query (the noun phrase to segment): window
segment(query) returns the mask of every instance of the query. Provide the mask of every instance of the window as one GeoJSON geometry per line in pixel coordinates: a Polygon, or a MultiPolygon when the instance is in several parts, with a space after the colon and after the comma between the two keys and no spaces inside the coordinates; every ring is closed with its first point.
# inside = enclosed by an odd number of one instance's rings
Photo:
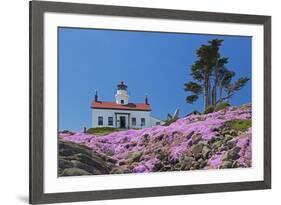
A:
{"type": "Polygon", "coordinates": [[[160,122],[156,122],[156,125],[160,125],[160,122]]]}
{"type": "Polygon", "coordinates": [[[109,126],[113,126],[113,117],[108,117],[108,124],[109,126]]]}
{"type": "Polygon", "coordinates": [[[124,104],[124,100],[121,100],[121,104],[124,104]]]}
{"type": "Polygon", "coordinates": [[[104,117],[100,116],[98,118],[98,125],[103,125],[103,118],[104,117]]]}
{"type": "Polygon", "coordinates": [[[132,119],[132,126],[136,126],[136,118],[134,116],[132,119]]]}
{"type": "Polygon", "coordinates": [[[141,126],[145,126],[145,118],[141,118],[141,126]]]}

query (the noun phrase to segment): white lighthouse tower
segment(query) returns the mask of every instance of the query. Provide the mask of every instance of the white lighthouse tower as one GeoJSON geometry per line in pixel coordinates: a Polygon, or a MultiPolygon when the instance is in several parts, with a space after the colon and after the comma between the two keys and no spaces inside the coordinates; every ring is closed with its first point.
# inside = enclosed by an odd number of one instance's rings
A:
{"type": "Polygon", "coordinates": [[[136,103],[132,102],[129,102],[128,87],[122,80],[117,86],[117,90],[115,94],[115,101],[104,101],[98,98],[98,94],[96,90],[94,101],[93,99],[91,106],[92,110],[92,120],[93,118],[92,126],[93,128],[98,127],[109,127],[121,129],[140,129],[149,127],[163,124],[163,121],[154,117],[150,115],[151,113],[151,107],[148,101],[148,97],[146,96],[143,102],[136,103]]]}
{"type": "Polygon", "coordinates": [[[127,89],[127,85],[125,85],[124,81],[121,81],[121,83],[117,85],[117,91],[115,95],[116,102],[117,104],[126,105],[129,103],[129,97],[127,89]]]}

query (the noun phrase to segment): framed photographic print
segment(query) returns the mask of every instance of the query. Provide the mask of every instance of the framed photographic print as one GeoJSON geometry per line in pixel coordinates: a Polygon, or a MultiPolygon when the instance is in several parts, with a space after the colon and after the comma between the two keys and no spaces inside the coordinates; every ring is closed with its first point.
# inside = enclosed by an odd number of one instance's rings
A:
{"type": "Polygon", "coordinates": [[[269,189],[271,185],[271,17],[267,16],[129,7],[50,2],[30,1],[30,204],[49,203],[187,194],[262,189],[269,189]]]}

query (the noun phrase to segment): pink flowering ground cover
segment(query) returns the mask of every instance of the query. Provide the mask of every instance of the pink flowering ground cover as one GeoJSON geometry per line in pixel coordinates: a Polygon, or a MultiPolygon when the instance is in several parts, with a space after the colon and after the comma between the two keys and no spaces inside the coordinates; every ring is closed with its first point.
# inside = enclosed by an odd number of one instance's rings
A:
{"type": "Polygon", "coordinates": [[[238,121],[245,122],[251,121],[251,105],[244,105],[239,107],[229,107],[220,111],[204,115],[192,115],[180,119],[168,126],[156,126],[139,130],[129,130],[116,132],[103,136],[97,136],[85,133],[60,133],[59,138],[63,141],[68,141],[84,145],[92,150],[100,156],[107,156],[113,161],[118,170],[126,170],[126,173],[133,172],[175,171],[201,169],[235,168],[242,167],[250,167],[252,156],[251,150],[252,144],[251,126],[245,130],[237,130],[228,126],[228,122],[238,121]]]}

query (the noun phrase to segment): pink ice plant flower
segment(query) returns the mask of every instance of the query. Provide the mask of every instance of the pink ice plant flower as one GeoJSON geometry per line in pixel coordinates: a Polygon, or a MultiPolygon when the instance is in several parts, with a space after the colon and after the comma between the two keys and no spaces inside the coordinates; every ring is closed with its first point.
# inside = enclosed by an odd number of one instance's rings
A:
{"type": "MultiPolygon", "coordinates": [[[[217,133],[215,130],[223,125],[227,121],[239,119],[251,119],[251,105],[246,105],[237,108],[233,107],[230,107],[224,110],[204,115],[192,115],[180,119],[168,126],[163,126],[159,125],[139,130],[129,130],[114,132],[104,136],[97,136],[81,132],[65,134],[66,133],[60,133],[59,137],[63,140],[83,144],[89,147],[99,154],[108,155],[117,160],[117,164],[121,160],[125,159],[131,154],[137,152],[141,152],[146,156],[146,160],[139,162],[137,166],[134,167],[133,172],[144,172],[151,171],[157,161],[155,151],[161,149],[166,150],[169,154],[169,158],[174,160],[179,158],[190,148],[191,134],[201,134],[203,139],[207,141],[215,137],[217,133]],[[148,141],[146,145],[144,141],[148,141]]],[[[237,146],[241,146],[244,152],[240,154],[247,154],[246,161],[251,154],[251,146],[245,146],[245,143],[251,144],[250,140],[250,136],[238,139],[237,146]]],[[[214,155],[208,162],[211,168],[217,168],[221,162],[220,159],[221,155],[214,155]]],[[[247,135],[251,135],[251,131],[249,131],[247,135]]]]}
{"type": "Polygon", "coordinates": [[[208,165],[212,168],[214,169],[218,169],[220,166],[222,162],[222,153],[218,153],[220,154],[216,154],[211,157],[208,161],[208,165]]]}

